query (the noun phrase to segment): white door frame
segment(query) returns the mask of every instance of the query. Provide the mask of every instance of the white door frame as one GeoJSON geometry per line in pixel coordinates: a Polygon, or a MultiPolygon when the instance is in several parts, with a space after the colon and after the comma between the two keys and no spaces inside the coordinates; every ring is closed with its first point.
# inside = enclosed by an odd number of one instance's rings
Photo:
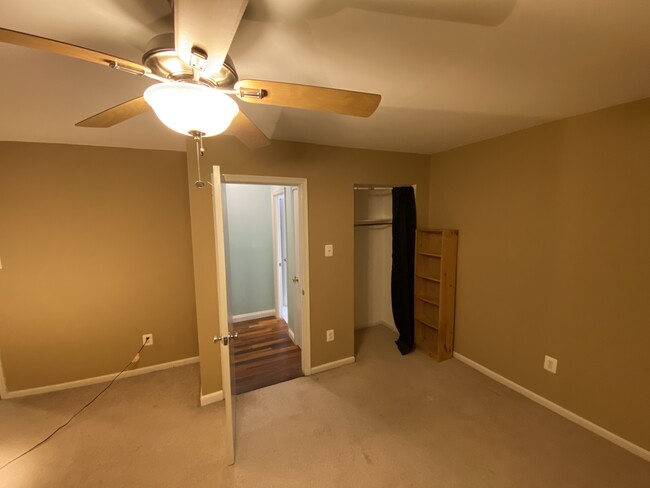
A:
{"type": "MultiPolygon", "coordinates": [[[[284,313],[284,299],[286,291],[286,284],[288,280],[286,261],[283,257],[286,253],[286,246],[282,250],[282,223],[284,220],[278,211],[276,199],[280,196],[284,197],[284,189],[280,189],[272,191],[272,226],[273,236],[274,274],[275,313],[277,318],[282,318],[286,321],[288,321],[284,313]],[[278,267],[278,256],[280,261],[278,267]]],[[[286,200],[284,203],[284,209],[286,209],[286,200]]],[[[284,231],[286,239],[286,224],[284,231]]]]}
{"type": "Polygon", "coordinates": [[[310,297],[309,274],[308,207],[308,191],[306,178],[279,177],[250,175],[229,175],[223,174],[222,179],[225,183],[256,184],[283,186],[295,186],[299,188],[300,210],[300,234],[299,238],[300,244],[300,267],[303,293],[301,307],[302,339],[303,344],[301,357],[303,374],[307,376],[311,374],[311,352],[310,329],[310,297]]]}

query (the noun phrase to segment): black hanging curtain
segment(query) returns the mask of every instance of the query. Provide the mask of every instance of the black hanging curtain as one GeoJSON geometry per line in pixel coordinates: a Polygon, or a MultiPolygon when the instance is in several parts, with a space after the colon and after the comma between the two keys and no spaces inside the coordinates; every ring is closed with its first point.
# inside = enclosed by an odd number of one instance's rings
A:
{"type": "Polygon", "coordinates": [[[391,280],[391,293],[393,317],[400,335],[396,343],[398,348],[402,355],[408,354],[414,347],[414,268],[416,221],[416,211],[414,189],[410,187],[396,187],[392,189],[393,209],[392,240],[392,252],[393,258],[391,280]]]}

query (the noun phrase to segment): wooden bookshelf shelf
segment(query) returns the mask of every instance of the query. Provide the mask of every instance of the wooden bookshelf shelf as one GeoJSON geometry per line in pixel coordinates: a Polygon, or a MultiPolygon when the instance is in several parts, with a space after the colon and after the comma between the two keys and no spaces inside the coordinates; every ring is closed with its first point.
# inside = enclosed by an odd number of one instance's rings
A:
{"type": "Polygon", "coordinates": [[[418,229],[416,240],[415,279],[415,342],[417,347],[431,357],[438,361],[443,361],[452,357],[453,349],[457,249],[458,231],[445,229],[439,230],[428,230],[418,229]]]}
{"type": "Polygon", "coordinates": [[[428,327],[433,329],[438,330],[438,326],[433,324],[434,320],[426,318],[422,317],[416,317],[416,321],[421,323],[428,327]]]}
{"type": "Polygon", "coordinates": [[[430,257],[439,258],[443,257],[442,256],[441,254],[435,253],[431,253],[423,252],[419,251],[418,254],[430,257]]]}
{"type": "Polygon", "coordinates": [[[436,307],[439,307],[439,303],[432,298],[428,298],[423,296],[416,296],[416,299],[423,301],[427,303],[436,307]]]}
{"type": "Polygon", "coordinates": [[[421,278],[425,280],[437,282],[439,283],[441,279],[432,277],[419,274],[416,274],[416,277],[421,278]]]}

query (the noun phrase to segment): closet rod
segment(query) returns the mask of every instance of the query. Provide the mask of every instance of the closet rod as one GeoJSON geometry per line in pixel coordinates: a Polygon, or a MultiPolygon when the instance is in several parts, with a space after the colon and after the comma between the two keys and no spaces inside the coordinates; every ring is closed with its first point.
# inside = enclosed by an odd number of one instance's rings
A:
{"type": "Polygon", "coordinates": [[[358,187],[356,186],[355,185],[354,190],[368,190],[372,191],[377,190],[377,191],[382,190],[391,190],[394,188],[392,187],[378,187],[374,186],[368,187],[358,187]]]}
{"type": "Polygon", "coordinates": [[[359,221],[354,223],[354,226],[367,226],[388,225],[392,225],[392,220],[385,219],[383,220],[377,220],[359,221]]]}

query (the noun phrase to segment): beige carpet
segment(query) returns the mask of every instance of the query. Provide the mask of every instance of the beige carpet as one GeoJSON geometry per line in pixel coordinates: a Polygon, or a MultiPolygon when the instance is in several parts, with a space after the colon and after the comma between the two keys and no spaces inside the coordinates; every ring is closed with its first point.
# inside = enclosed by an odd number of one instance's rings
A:
{"type": "MultiPolygon", "coordinates": [[[[380,327],[359,332],[357,364],[239,395],[237,463],[234,467],[223,466],[223,404],[198,408],[198,368],[192,366],[121,380],[51,441],[0,472],[0,487],[482,487],[558,487],[621,488],[650,486],[650,464],[518,395],[455,360],[437,364],[418,352],[402,358],[392,343],[393,333],[380,327]]],[[[100,385],[34,397],[0,402],[0,464],[41,438],[99,389],[100,385]]]]}

